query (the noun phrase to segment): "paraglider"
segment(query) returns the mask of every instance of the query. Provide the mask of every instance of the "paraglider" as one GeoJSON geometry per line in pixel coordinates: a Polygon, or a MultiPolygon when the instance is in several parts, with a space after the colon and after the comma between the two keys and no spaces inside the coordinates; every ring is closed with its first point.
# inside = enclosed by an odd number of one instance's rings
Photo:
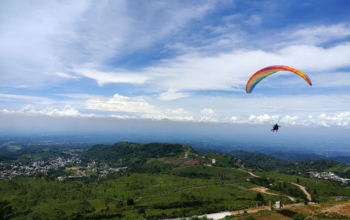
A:
{"type": "MultiPolygon", "coordinates": [[[[291,67],[280,65],[274,65],[276,66],[271,66],[261,69],[251,76],[246,85],[246,93],[251,93],[256,85],[266,77],[270,75],[279,71],[289,71],[294,73],[300,76],[311,86],[312,86],[311,80],[310,79],[306,74],[299,70],[291,67]]],[[[276,131],[277,133],[280,126],[276,122],[271,130],[271,131],[275,132],[276,131]]]]}
{"type": "Polygon", "coordinates": [[[246,85],[246,93],[251,93],[256,85],[262,80],[266,77],[270,75],[279,71],[288,71],[293,72],[300,76],[311,86],[312,84],[310,79],[306,74],[301,71],[291,67],[279,65],[275,65],[277,66],[271,66],[261,69],[251,76],[246,85]]]}
{"type": "Polygon", "coordinates": [[[273,131],[274,133],[274,131],[278,132],[279,127],[282,127],[280,126],[276,123],[273,127],[274,128],[270,130],[273,131]]]}

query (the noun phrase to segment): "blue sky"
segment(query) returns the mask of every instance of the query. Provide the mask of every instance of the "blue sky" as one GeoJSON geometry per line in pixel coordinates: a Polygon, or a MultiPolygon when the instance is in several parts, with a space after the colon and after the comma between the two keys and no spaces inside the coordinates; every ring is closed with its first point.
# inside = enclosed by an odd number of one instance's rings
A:
{"type": "MultiPolygon", "coordinates": [[[[319,128],[350,128],[350,2],[346,0],[298,1],[151,1],[1,1],[0,14],[0,118],[10,117],[13,121],[20,118],[21,123],[29,123],[29,117],[62,118],[87,118],[125,120],[147,120],[151,121],[166,120],[181,122],[193,122],[226,123],[239,125],[252,124],[267,124],[278,121],[285,126],[303,126],[319,128]],[[272,65],[287,65],[298,69],[309,75],[313,84],[312,88],[296,74],[280,72],[265,79],[249,94],[245,94],[245,85],[250,76],[260,69],[272,65]]],[[[7,129],[3,123],[1,130],[7,129]]]]}

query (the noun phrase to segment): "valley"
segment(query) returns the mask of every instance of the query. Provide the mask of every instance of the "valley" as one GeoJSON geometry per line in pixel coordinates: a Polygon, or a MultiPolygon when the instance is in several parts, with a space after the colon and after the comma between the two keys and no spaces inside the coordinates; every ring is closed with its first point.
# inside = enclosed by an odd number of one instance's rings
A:
{"type": "MultiPolygon", "coordinates": [[[[54,167],[48,167],[46,171],[30,175],[7,176],[0,181],[0,194],[3,206],[0,212],[3,219],[43,219],[51,217],[58,219],[78,219],[82,218],[99,219],[109,218],[122,219],[154,219],[181,218],[229,211],[231,217],[239,216],[264,211],[275,212],[274,204],[279,200],[285,209],[293,208],[309,204],[324,204],[332,202],[339,197],[342,203],[350,197],[350,188],[338,181],[315,178],[309,175],[310,171],[306,169],[298,175],[288,174],[275,170],[263,169],[270,166],[267,162],[255,156],[253,161],[249,161],[248,152],[242,157],[219,153],[209,153],[203,154],[187,145],[160,143],[140,144],[128,142],[120,142],[113,145],[95,145],[90,148],[60,152],[62,159],[53,159],[50,147],[45,146],[45,150],[51,156],[41,158],[40,163],[33,161],[28,161],[29,165],[34,163],[44,166],[52,161],[60,161],[60,166],[54,167]],[[73,160],[71,156],[78,159],[73,160]]],[[[21,162],[11,161],[2,161],[0,169],[14,169],[21,162]]],[[[37,148],[37,153],[42,155],[42,151],[37,148]]],[[[296,165],[290,164],[289,171],[296,165]]]]}

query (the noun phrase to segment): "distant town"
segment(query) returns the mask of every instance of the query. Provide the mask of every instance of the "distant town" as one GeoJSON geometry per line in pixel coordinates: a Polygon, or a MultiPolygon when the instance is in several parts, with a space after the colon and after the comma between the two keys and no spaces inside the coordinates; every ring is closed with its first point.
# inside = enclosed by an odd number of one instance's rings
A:
{"type": "Polygon", "coordinates": [[[309,171],[310,177],[315,178],[330,180],[339,181],[343,183],[341,184],[348,185],[350,184],[350,179],[342,178],[338,176],[331,172],[317,172],[311,171],[310,173],[309,171]]]}

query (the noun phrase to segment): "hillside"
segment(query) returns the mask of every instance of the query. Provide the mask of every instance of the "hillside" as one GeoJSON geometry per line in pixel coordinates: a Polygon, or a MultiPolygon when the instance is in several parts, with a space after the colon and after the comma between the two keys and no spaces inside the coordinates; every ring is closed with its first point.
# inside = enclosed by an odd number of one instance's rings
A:
{"type": "MultiPolygon", "coordinates": [[[[227,153],[227,159],[223,159],[226,157],[221,156],[221,163],[226,162],[226,167],[232,165],[232,162],[230,163],[227,161],[236,161],[236,165],[244,166],[243,168],[257,169],[267,171],[272,171],[284,173],[299,174],[299,173],[304,174],[311,171],[322,172],[333,172],[339,176],[346,178],[350,178],[350,167],[344,164],[335,161],[329,160],[324,159],[320,160],[294,161],[287,161],[276,158],[272,156],[264,154],[257,152],[232,151],[234,152],[227,153]],[[241,163],[237,163],[238,160],[241,163]]],[[[212,155],[217,155],[216,157],[219,157],[219,154],[209,154],[214,158],[216,158],[212,155]]]]}
{"type": "Polygon", "coordinates": [[[144,164],[148,160],[154,158],[162,158],[167,157],[174,158],[185,157],[186,152],[191,153],[197,153],[194,149],[188,146],[179,144],[161,143],[157,143],[141,144],[129,142],[120,142],[113,145],[95,145],[90,149],[84,152],[83,156],[85,156],[87,160],[95,160],[121,165],[131,165],[144,164]]]}

